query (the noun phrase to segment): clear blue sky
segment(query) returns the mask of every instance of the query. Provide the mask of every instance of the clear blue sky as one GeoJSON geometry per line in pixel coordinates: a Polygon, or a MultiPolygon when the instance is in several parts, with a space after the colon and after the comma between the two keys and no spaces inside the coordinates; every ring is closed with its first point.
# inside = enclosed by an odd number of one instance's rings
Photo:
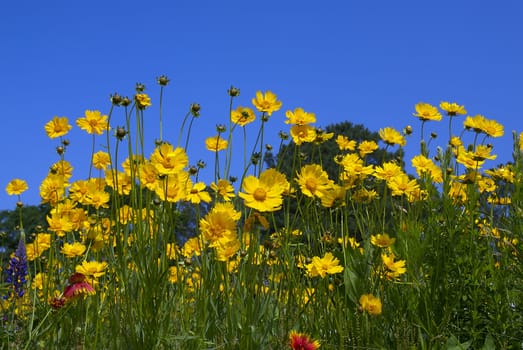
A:
{"type": "MultiPolygon", "coordinates": [[[[58,160],[55,150],[58,141],[48,139],[42,126],[54,116],[67,116],[72,124],[87,109],[109,110],[109,94],[133,95],[135,82],[145,83],[156,107],[158,103],[155,77],[165,73],[171,80],[165,94],[164,138],[175,142],[182,117],[192,102],[199,102],[203,108],[190,154],[191,163],[209,155],[197,141],[214,134],[215,124],[227,122],[228,98],[226,91],[231,84],[242,89],[237,104],[248,105],[256,90],[273,90],[283,102],[283,108],[270,122],[273,141],[277,132],[289,128],[283,123],[285,111],[299,107],[317,114],[319,127],[346,120],[363,124],[373,131],[388,125],[400,129],[409,123],[419,132],[419,123],[412,115],[415,103],[422,101],[437,105],[442,100],[454,101],[465,105],[470,115],[481,114],[505,125],[505,137],[494,141],[494,152],[501,156],[491,166],[510,159],[511,130],[522,131],[523,67],[523,2],[519,0],[490,1],[454,0],[424,1],[287,1],[283,0],[249,1],[69,1],[10,1],[3,5],[0,15],[0,30],[2,34],[0,95],[2,99],[2,170],[0,174],[0,209],[13,209],[17,198],[7,196],[4,189],[12,178],[26,178],[31,189],[22,195],[25,204],[39,203],[38,187],[52,163],[58,160]]],[[[87,178],[90,137],[76,127],[70,134],[71,145],[66,156],[75,168],[73,179],[87,178]]],[[[158,122],[157,113],[151,108],[146,126],[155,138],[158,122]]],[[[426,125],[426,133],[435,130],[441,133],[440,143],[446,138],[446,123],[426,125]]],[[[418,137],[412,137],[408,146],[417,151],[418,137]]],[[[460,128],[462,117],[455,125],[460,128]]]]}

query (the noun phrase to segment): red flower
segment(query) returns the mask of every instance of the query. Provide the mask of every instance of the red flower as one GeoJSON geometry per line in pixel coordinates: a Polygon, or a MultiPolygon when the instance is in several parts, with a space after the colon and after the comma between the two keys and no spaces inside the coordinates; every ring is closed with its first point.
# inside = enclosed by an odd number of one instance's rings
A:
{"type": "Polygon", "coordinates": [[[291,331],[289,335],[290,342],[289,346],[290,344],[291,349],[296,350],[315,350],[319,348],[320,347],[320,343],[316,340],[312,340],[306,335],[295,331],[291,331]]]}
{"type": "Polygon", "coordinates": [[[79,296],[86,295],[93,295],[96,293],[94,288],[86,281],[86,277],[80,273],[75,273],[69,277],[69,285],[64,289],[63,297],[68,300],[72,299],[79,296]]]}

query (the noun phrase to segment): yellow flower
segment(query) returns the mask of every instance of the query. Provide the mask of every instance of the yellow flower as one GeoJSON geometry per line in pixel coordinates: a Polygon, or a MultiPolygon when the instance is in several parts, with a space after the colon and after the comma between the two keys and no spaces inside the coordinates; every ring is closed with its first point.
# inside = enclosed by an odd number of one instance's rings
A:
{"type": "Polygon", "coordinates": [[[367,154],[371,154],[372,153],[376,150],[378,149],[378,144],[374,141],[370,141],[364,140],[366,141],[362,141],[358,146],[358,150],[361,157],[365,157],[367,154]]]}
{"type": "Polygon", "coordinates": [[[387,128],[380,129],[379,132],[380,138],[387,144],[392,146],[393,145],[397,144],[401,146],[405,146],[406,144],[406,140],[404,136],[398,131],[393,128],[389,127],[385,127],[387,128]]]}
{"type": "Polygon", "coordinates": [[[151,106],[151,100],[149,96],[147,94],[143,93],[138,93],[140,94],[136,94],[134,98],[135,100],[136,105],[138,109],[144,109],[150,106],[151,106]]]}
{"type": "Polygon", "coordinates": [[[50,216],[47,216],[47,221],[49,226],[49,230],[54,232],[60,237],[65,236],[65,233],[73,230],[73,225],[70,220],[68,216],[63,216],[59,213],[55,213],[50,216]]]}
{"type": "Polygon", "coordinates": [[[323,196],[321,198],[321,202],[322,206],[327,208],[336,207],[342,207],[346,205],[345,201],[346,193],[346,189],[339,185],[332,183],[331,184],[328,189],[323,192],[323,196]]]}
{"type": "Polygon", "coordinates": [[[389,279],[397,279],[400,275],[405,274],[407,270],[405,266],[406,262],[405,260],[401,260],[395,261],[395,257],[393,253],[385,253],[381,255],[382,261],[386,269],[385,273],[385,277],[389,279]]]}
{"type": "Polygon", "coordinates": [[[24,192],[28,189],[28,186],[25,180],[18,179],[14,179],[10,181],[6,187],[6,191],[8,195],[19,195],[24,192]]]}
{"type": "Polygon", "coordinates": [[[316,136],[314,141],[316,144],[320,144],[325,142],[331,139],[334,135],[333,131],[329,133],[320,128],[315,128],[316,136]]]}
{"type": "Polygon", "coordinates": [[[213,245],[215,249],[217,254],[216,259],[219,261],[226,261],[233,256],[240,250],[241,244],[237,237],[235,237],[232,239],[224,238],[226,239],[220,239],[213,245]]]}
{"type": "Polygon", "coordinates": [[[359,302],[362,309],[363,310],[367,312],[371,315],[380,315],[382,312],[382,304],[380,299],[371,294],[365,294],[360,297],[359,302]]]}
{"type": "Polygon", "coordinates": [[[139,175],[140,184],[145,187],[152,191],[154,191],[157,185],[158,175],[158,169],[150,162],[148,161],[141,164],[140,168],[139,175]]]}
{"type": "Polygon", "coordinates": [[[432,160],[420,154],[412,158],[411,163],[412,161],[413,168],[414,166],[419,177],[422,177],[423,175],[428,173],[431,177],[433,181],[440,184],[443,180],[441,168],[434,164],[432,160]]]}
{"type": "Polygon", "coordinates": [[[287,120],[285,120],[286,125],[287,124],[302,125],[307,125],[316,122],[316,118],[314,113],[305,112],[302,108],[297,108],[293,111],[290,111],[290,110],[286,112],[286,116],[287,120]]]}
{"type": "Polygon", "coordinates": [[[216,203],[209,213],[206,214],[204,218],[200,219],[199,226],[202,237],[208,242],[212,243],[224,237],[236,237],[237,227],[237,221],[241,218],[241,213],[235,210],[233,206],[229,201],[225,203],[216,203]]]}
{"type": "Polygon", "coordinates": [[[46,285],[47,280],[47,276],[45,273],[39,272],[33,277],[32,284],[32,288],[40,290],[43,290],[45,285],[46,285]]]}
{"type": "Polygon", "coordinates": [[[371,235],[371,244],[372,244],[381,248],[386,248],[390,246],[395,243],[396,239],[397,238],[392,238],[386,233],[383,234],[371,235]]]}
{"type": "Polygon", "coordinates": [[[263,172],[260,176],[260,181],[264,182],[270,186],[281,186],[284,190],[283,194],[287,195],[291,193],[290,184],[286,178],[285,174],[282,173],[273,168],[269,168],[263,172]]]}
{"type": "Polygon", "coordinates": [[[224,201],[229,201],[233,198],[235,197],[234,190],[234,188],[229,181],[224,179],[220,179],[217,184],[213,182],[210,186],[212,190],[216,192],[224,201]]]}
{"type": "Polygon", "coordinates": [[[108,203],[110,199],[110,194],[104,190],[100,190],[97,186],[90,185],[89,187],[89,191],[86,195],[86,200],[83,204],[91,205],[95,208],[97,209],[102,208],[106,208],[108,207],[108,203]]]}
{"type": "Polygon", "coordinates": [[[75,268],[75,271],[84,275],[89,277],[96,278],[100,277],[104,275],[108,266],[109,265],[105,262],[89,261],[84,260],[81,265],[77,265],[75,268]]]}
{"type": "Polygon", "coordinates": [[[473,157],[477,160],[484,160],[488,159],[489,160],[493,160],[497,158],[497,155],[491,155],[490,153],[492,150],[492,146],[486,145],[477,145],[476,149],[474,150],[473,157]]]}
{"type": "Polygon", "coordinates": [[[452,181],[450,184],[448,195],[453,199],[455,203],[459,204],[464,203],[466,202],[468,197],[467,194],[467,190],[466,186],[462,183],[457,181],[452,181]]]}
{"type": "Polygon", "coordinates": [[[504,135],[504,129],[503,125],[498,123],[497,121],[493,120],[486,119],[483,123],[481,127],[482,132],[487,135],[491,137],[500,137],[504,135]]]}
{"type": "Polygon", "coordinates": [[[498,123],[494,120],[490,120],[481,115],[477,115],[473,117],[467,116],[464,122],[464,127],[467,129],[472,129],[478,133],[483,133],[489,136],[494,137],[501,137],[504,133],[504,126],[498,123]]]}
{"type": "Polygon", "coordinates": [[[519,135],[519,148],[522,152],[523,150],[523,133],[522,131],[519,135]]]}
{"type": "Polygon", "coordinates": [[[72,165],[68,162],[64,160],[59,160],[59,161],[53,164],[50,168],[50,173],[59,175],[64,177],[64,179],[68,179],[72,177],[72,173],[73,169],[72,165]]]}
{"type": "Polygon", "coordinates": [[[181,250],[183,256],[187,258],[189,258],[193,256],[193,255],[197,256],[201,256],[202,242],[200,237],[192,237],[186,241],[181,250]]]}
{"type": "Polygon", "coordinates": [[[216,136],[207,138],[205,141],[206,148],[210,151],[217,152],[223,150],[225,150],[228,146],[228,141],[218,135],[216,136]]]}
{"type": "Polygon", "coordinates": [[[101,151],[98,152],[93,154],[92,161],[94,168],[102,170],[105,170],[111,163],[110,155],[107,152],[101,151]]]}
{"type": "Polygon", "coordinates": [[[178,245],[175,243],[167,243],[166,246],[166,257],[170,260],[176,260],[178,256],[178,245]]]}
{"type": "Polygon", "coordinates": [[[316,197],[320,198],[324,196],[324,192],[328,190],[332,184],[332,180],[329,180],[327,172],[323,170],[321,166],[317,164],[312,164],[303,166],[298,174],[296,179],[299,186],[303,194],[309,197],[316,197]]]}
{"type": "Polygon", "coordinates": [[[464,145],[461,139],[457,136],[454,136],[450,139],[449,144],[453,147],[457,148],[464,145]]]}
{"type": "Polygon", "coordinates": [[[32,243],[26,245],[26,250],[28,261],[32,261],[37,258],[41,256],[44,252],[50,248],[51,244],[51,235],[46,233],[39,233],[35,239],[32,243]]]}
{"type": "Polygon", "coordinates": [[[58,202],[65,197],[65,188],[68,186],[63,176],[55,174],[49,174],[42,182],[39,189],[41,198],[43,203],[49,203],[54,206],[58,202]]]}
{"type": "Polygon", "coordinates": [[[244,192],[240,192],[238,196],[243,199],[246,206],[257,210],[261,212],[270,212],[279,210],[282,207],[283,199],[282,195],[285,189],[278,183],[273,183],[264,178],[262,173],[259,179],[254,176],[249,176],[244,179],[242,186],[244,192]]]}
{"type": "Polygon", "coordinates": [[[343,166],[343,171],[340,175],[340,179],[343,183],[347,189],[352,187],[359,181],[363,180],[368,176],[374,173],[374,166],[370,165],[366,166],[361,158],[357,154],[353,153],[347,153],[341,160],[339,164],[343,166]]]}
{"type": "Polygon", "coordinates": [[[63,136],[67,134],[70,130],[72,127],[68,122],[68,118],[66,117],[61,117],[55,116],[55,117],[45,125],[45,130],[47,134],[51,139],[63,136]]]}
{"type": "Polygon", "coordinates": [[[340,150],[342,151],[346,150],[350,151],[354,151],[356,147],[356,141],[354,140],[349,140],[348,137],[347,137],[343,135],[338,135],[336,139],[336,143],[337,143],[340,150]]]}
{"type": "Polygon", "coordinates": [[[415,107],[416,113],[412,114],[420,119],[420,120],[425,121],[431,120],[434,121],[439,121],[443,118],[442,117],[440,113],[436,107],[431,105],[427,103],[419,102],[415,107]]]}
{"type": "Polygon", "coordinates": [[[166,176],[158,180],[155,192],[161,200],[167,201],[173,203],[181,200],[185,200],[187,195],[187,184],[189,180],[189,175],[185,172],[178,172],[178,173],[166,176]]]}
{"type": "Polygon", "coordinates": [[[105,131],[109,129],[108,120],[108,115],[102,115],[100,111],[96,111],[86,110],[85,112],[85,116],[77,119],[76,124],[83,130],[90,134],[96,134],[101,135],[105,131]]]}
{"type": "Polygon", "coordinates": [[[296,144],[296,145],[300,145],[305,142],[306,143],[314,142],[316,139],[317,134],[315,128],[309,125],[293,125],[290,129],[290,134],[296,144]]]}
{"type": "Polygon", "coordinates": [[[183,281],[183,272],[182,268],[178,268],[177,266],[171,266],[169,269],[169,282],[173,283],[177,283],[179,279],[178,275],[183,281]]]}
{"type": "Polygon", "coordinates": [[[373,199],[378,197],[377,191],[373,190],[369,190],[365,188],[361,188],[353,193],[351,199],[359,203],[370,203],[373,199]]]}
{"type": "Polygon", "coordinates": [[[332,253],[329,252],[324,255],[323,259],[317,256],[314,256],[311,263],[306,265],[307,273],[310,277],[314,277],[319,276],[323,278],[328,274],[334,274],[343,272],[344,267],[339,265],[339,260],[334,257],[332,253]]]}
{"type": "Polygon", "coordinates": [[[190,202],[194,204],[198,204],[201,202],[209,203],[211,200],[211,198],[209,194],[206,190],[206,186],[203,182],[199,182],[193,185],[192,185],[190,179],[187,183],[188,189],[185,200],[190,202]]]}
{"type": "Polygon", "coordinates": [[[403,173],[403,171],[401,167],[394,162],[387,162],[382,164],[382,166],[377,166],[374,170],[374,176],[378,179],[388,181],[393,178],[403,173]]]}
{"type": "Polygon", "coordinates": [[[397,196],[406,195],[408,196],[419,190],[419,185],[415,179],[410,180],[407,174],[400,174],[387,182],[388,187],[392,190],[392,196],[397,196]]]}
{"type": "Polygon", "coordinates": [[[239,125],[243,127],[244,126],[254,121],[256,117],[255,116],[254,112],[251,108],[239,106],[233,111],[231,111],[231,115],[230,117],[232,122],[239,125]]]}
{"type": "Polygon", "coordinates": [[[49,249],[51,245],[51,234],[45,233],[38,233],[34,241],[35,246],[39,247],[38,248],[38,249],[45,250],[49,249]]]}
{"type": "Polygon", "coordinates": [[[64,243],[64,244],[61,250],[61,253],[65,255],[66,257],[71,258],[82,256],[85,252],[87,248],[85,245],[79,242],[75,242],[71,244],[69,243],[64,243]]]}
{"type": "Polygon", "coordinates": [[[258,111],[262,112],[266,112],[269,116],[273,114],[271,113],[277,111],[282,107],[282,102],[277,100],[277,96],[270,91],[266,91],[264,95],[261,91],[256,91],[256,97],[252,99],[252,102],[258,111]]]}
{"type": "Polygon", "coordinates": [[[480,193],[489,192],[493,193],[492,192],[496,191],[497,187],[496,183],[492,178],[486,177],[482,177],[477,180],[478,189],[480,193]]]}
{"type": "Polygon", "coordinates": [[[481,126],[486,118],[484,116],[477,114],[479,115],[473,116],[475,117],[467,116],[463,124],[466,129],[472,129],[476,132],[478,132],[478,133],[482,131],[481,126]]]}
{"type": "Polygon", "coordinates": [[[484,159],[481,159],[476,157],[474,152],[470,152],[465,150],[466,149],[462,146],[458,148],[457,152],[456,161],[464,166],[469,169],[479,169],[484,163],[484,159]]]}
{"type": "Polygon", "coordinates": [[[445,111],[446,111],[448,116],[450,116],[463,115],[467,113],[463,105],[458,105],[457,103],[453,102],[452,103],[446,102],[441,102],[440,104],[440,108],[445,111]]]}
{"type": "Polygon", "coordinates": [[[515,177],[515,175],[510,165],[505,165],[493,169],[487,170],[485,171],[485,175],[486,174],[496,179],[497,179],[508,182],[509,183],[514,183],[515,177]]]}
{"type": "Polygon", "coordinates": [[[184,169],[188,164],[188,157],[184,149],[179,147],[175,148],[169,143],[162,143],[160,146],[156,147],[152,154],[150,158],[150,162],[155,166],[157,170],[159,175],[167,175],[174,174],[184,169]]]}

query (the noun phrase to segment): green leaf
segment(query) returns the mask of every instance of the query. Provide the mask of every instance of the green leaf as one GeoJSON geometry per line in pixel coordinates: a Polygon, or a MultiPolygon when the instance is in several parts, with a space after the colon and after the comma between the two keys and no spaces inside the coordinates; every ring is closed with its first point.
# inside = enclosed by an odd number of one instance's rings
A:
{"type": "Polygon", "coordinates": [[[489,334],[488,334],[486,338],[483,346],[481,349],[484,350],[494,350],[496,349],[493,337],[489,334]]]}
{"type": "Polygon", "coordinates": [[[462,343],[460,343],[456,336],[452,335],[448,338],[447,342],[446,347],[447,350],[465,350],[469,348],[472,342],[470,339],[469,341],[462,343]]]}
{"type": "Polygon", "coordinates": [[[348,297],[352,301],[356,304],[358,304],[359,297],[357,289],[358,279],[358,277],[356,273],[349,268],[346,267],[344,270],[344,278],[345,292],[348,297]]]}

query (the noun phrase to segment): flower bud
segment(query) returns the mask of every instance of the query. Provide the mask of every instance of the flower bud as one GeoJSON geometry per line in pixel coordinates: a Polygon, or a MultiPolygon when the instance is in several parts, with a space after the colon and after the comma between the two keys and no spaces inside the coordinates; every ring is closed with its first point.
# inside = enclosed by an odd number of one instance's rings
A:
{"type": "Polygon", "coordinates": [[[278,134],[281,139],[283,140],[287,140],[289,138],[289,134],[283,131],[280,131],[278,134]]]}
{"type": "Polygon", "coordinates": [[[193,117],[198,117],[200,114],[200,108],[201,110],[200,104],[196,103],[192,103],[190,108],[192,113],[193,117]]]}
{"type": "Polygon", "coordinates": [[[140,93],[144,91],[145,89],[145,85],[141,83],[136,83],[136,87],[135,88],[136,92],[140,93]]]}
{"type": "Polygon", "coordinates": [[[227,91],[229,95],[229,96],[234,97],[236,97],[240,95],[240,89],[236,88],[233,86],[231,86],[227,91]]]}
{"type": "Polygon", "coordinates": [[[124,127],[117,127],[116,130],[116,137],[120,140],[122,140],[127,134],[127,132],[124,127]]]}
{"type": "Polygon", "coordinates": [[[216,125],[216,129],[218,133],[224,133],[226,130],[226,126],[221,124],[217,124],[219,125],[216,125]]]}
{"type": "Polygon", "coordinates": [[[168,85],[168,84],[170,80],[166,77],[168,76],[162,75],[161,76],[156,78],[157,79],[157,83],[162,86],[164,86],[168,85]]]}
{"type": "Polygon", "coordinates": [[[118,93],[114,93],[116,94],[110,96],[110,99],[112,104],[117,106],[121,104],[123,99],[118,93]]]}
{"type": "Polygon", "coordinates": [[[198,168],[194,166],[191,166],[188,171],[190,175],[194,176],[195,175],[198,173],[198,168]]]}
{"type": "Polygon", "coordinates": [[[129,106],[132,102],[129,98],[129,96],[128,98],[127,96],[123,98],[120,103],[121,106],[125,107],[129,106]]]}

